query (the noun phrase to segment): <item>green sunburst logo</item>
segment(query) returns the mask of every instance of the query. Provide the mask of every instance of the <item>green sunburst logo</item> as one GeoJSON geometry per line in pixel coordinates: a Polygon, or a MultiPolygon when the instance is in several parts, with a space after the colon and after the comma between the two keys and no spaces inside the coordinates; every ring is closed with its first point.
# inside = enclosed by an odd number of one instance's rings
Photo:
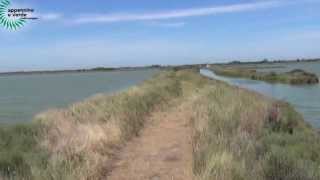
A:
{"type": "Polygon", "coordinates": [[[21,27],[25,24],[26,20],[21,18],[15,18],[9,17],[7,13],[9,5],[10,5],[10,1],[8,0],[0,0],[0,24],[4,26],[6,28],[11,30],[15,30],[21,27]]]}

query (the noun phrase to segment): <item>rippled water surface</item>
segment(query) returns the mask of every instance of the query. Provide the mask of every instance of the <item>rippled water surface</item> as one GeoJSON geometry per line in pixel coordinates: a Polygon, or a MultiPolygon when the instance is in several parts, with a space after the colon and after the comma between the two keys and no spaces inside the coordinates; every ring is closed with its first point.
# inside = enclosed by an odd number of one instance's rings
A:
{"type": "Polygon", "coordinates": [[[35,114],[50,108],[64,107],[72,103],[83,99],[98,93],[109,93],[125,89],[142,81],[149,78],[158,71],[156,70],[140,70],[138,71],[128,71],[106,72],[67,73],[55,74],[44,74],[22,75],[0,76],[0,123],[12,123],[30,121],[35,114]]]}
{"type": "MultiPolygon", "coordinates": [[[[278,99],[284,100],[290,103],[304,116],[305,120],[309,121],[314,127],[320,128],[320,85],[310,85],[296,86],[280,84],[271,84],[259,81],[242,79],[234,78],[228,78],[215,75],[214,73],[208,70],[201,70],[201,74],[218,79],[223,80],[231,84],[250,89],[278,99]]],[[[278,68],[272,70],[274,71],[286,71],[294,69],[303,69],[315,73],[319,76],[320,74],[320,62],[314,63],[294,63],[283,64],[285,69],[278,68]]],[[[270,69],[267,70],[270,71],[270,69]]]]}

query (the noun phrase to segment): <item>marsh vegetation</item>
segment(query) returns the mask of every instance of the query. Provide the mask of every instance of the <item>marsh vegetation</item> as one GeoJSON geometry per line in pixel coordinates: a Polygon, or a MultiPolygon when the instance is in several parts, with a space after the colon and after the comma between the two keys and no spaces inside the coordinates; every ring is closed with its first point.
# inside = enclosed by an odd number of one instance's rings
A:
{"type": "MultiPolygon", "coordinates": [[[[315,84],[319,83],[319,79],[317,75],[300,69],[297,69],[286,72],[280,73],[270,71],[268,72],[263,72],[257,71],[257,68],[248,67],[244,66],[228,65],[221,66],[215,65],[214,66],[210,68],[218,75],[220,75],[230,77],[234,77],[245,78],[255,80],[259,80],[268,82],[273,83],[281,83],[297,85],[308,84],[315,84]]],[[[264,68],[266,67],[261,67],[264,68]]]]}

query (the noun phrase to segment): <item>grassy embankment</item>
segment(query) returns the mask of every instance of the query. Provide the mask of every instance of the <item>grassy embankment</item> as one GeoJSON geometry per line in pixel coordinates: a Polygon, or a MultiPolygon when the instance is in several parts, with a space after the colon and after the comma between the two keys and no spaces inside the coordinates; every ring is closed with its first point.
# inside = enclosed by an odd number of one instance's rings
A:
{"type": "Polygon", "coordinates": [[[288,180],[315,180],[320,179],[320,141],[319,136],[288,103],[279,102],[245,90],[217,82],[212,83],[201,91],[201,97],[196,101],[194,106],[196,113],[194,119],[195,134],[194,137],[194,173],[199,180],[288,180]]]}
{"type": "Polygon", "coordinates": [[[39,115],[31,125],[18,125],[11,127],[3,127],[0,131],[0,179],[95,179],[99,179],[105,175],[109,160],[114,152],[131,137],[138,134],[139,130],[143,127],[145,117],[155,108],[161,108],[165,105],[167,107],[170,101],[180,96],[181,92],[180,82],[175,77],[174,72],[170,72],[161,74],[137,87],[133,87],[126,91],[111,96],[105,95],[99,95],[84,101],[75,104],[66,109],[52,110],[39,115]]]}
{"type": "Polygon", "coordinates": [[[256,80],[260,80],[272,83],[278,83],[293,84],[297,85],[304,84],[315,84],[319,83],[319,78],[315,74],[303,71],[304,70],[299,70],[299,69],[288,72],[283,73],[267,72],[259,72],[255,69],[250,68],[241,66],[213,66],[211,69],[218,75],[233,77],[247,78],[249,79],[256,80]]]}
{"type": "Polygon", "coordinates": [[[33,125],[22,125],[0,129],[0,170],[2,178],[31,179],[100,179],[107,172],[110,159],[120,146],[132,137],[136,135],[143,126],[145,118],[152,110],[170,107],[171,102],[177,100],[191,100],[194,105],[193,122],[194,172],[196,179],[203,180],[215,179],[219,180],[240,179],[264,179],[268,180],[281,179],[320,179],[320,141],[318,135],[306,124],[298,113],[288,104],[276,101],[242,89],[230,86],[222,82],[207,79],[192,71],[164,72],[141,85],[111,96],[99,95],[61,110],[54,110],[38,115],[33,125]]]}

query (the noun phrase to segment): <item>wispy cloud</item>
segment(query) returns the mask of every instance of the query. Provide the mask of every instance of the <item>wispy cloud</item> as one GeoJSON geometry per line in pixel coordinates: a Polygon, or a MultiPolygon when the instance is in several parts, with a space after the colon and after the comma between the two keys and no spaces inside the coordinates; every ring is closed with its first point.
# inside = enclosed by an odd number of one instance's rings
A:
{"type": "Polygon", "coordinates": [[[45,13],[37,15],[38,19],[39,17],[40,19],[41,20],[51,21],[61,19],[63,15],[59,13],[45,13]]]}
{"type": "Polygon", "coordinates": [[[148,25],[162,27],[173,28],[177,28],[185,26],[187,24],[184,22],[165,22],[151,21],[153,22],[149,22],[148,25]]]}
{"type": "Polygon", "coordinates": [[[127,21],[138,21],[159,20],[163,20],[180,18],[200,16],[206,16],[218,14],[239,12],[252,11],[260,9],[264,9],[274,7],[281,5],[281,1],[262,1],[264,2],[258,1],[260,2],[236,4],[221,6],[217,6],[200,8],[180,9],[163,12],[153,13],[127,13],[111,14],[89,15],[83,16],[75,19],[74,22],[77,23],[107,23],[127,21]]]}

